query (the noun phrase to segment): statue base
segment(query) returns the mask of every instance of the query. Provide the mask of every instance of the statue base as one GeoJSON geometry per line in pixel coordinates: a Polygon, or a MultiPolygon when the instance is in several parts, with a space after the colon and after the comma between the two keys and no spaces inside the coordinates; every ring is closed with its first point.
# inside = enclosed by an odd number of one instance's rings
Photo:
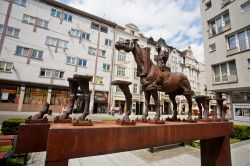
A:
{"type": "Polygon", "coordinates": [[[25,122],[25,123],[29,124],[38,123],[48,123],[48,119],[46,116],[42,119],[31,119],[31,117],[26,119],[25,122]]]}
{"type": "Polygon", "coordinates": [[[146,119],[139,119],[138,116],[135,120],[135,122],[144,123],[148,123],[148,120],[146,119]]]}
{"type": "Polygon", "coordinates": [[[148,122],[150,124],[165,124],[165,121],[163,120],[158,120],[152,119],[154,120],[149,119],[148,122]]]}
{"type": "Polygon", "coordinates": [[[220,122],[221,120],[222,119],[214,118],[213,117],[212,122],[220,122]]]}
{"type": "Polygon", "coordinates": [[[226,119],[220,119],[220,121],[224,122],[228,122],[230,120],[226,119]]]}
{"type": "Polygon", "coordinates": [[[72,119],[71,118],[65,119],[56,119],[55,117],[54,122],[55,123],[72,123],[72,119]]]}
{"type": "Polygon", "coordinates": [[[88,120],[89,119],[83,120],[74,119],[72,123],[74,127],[75,126],[92,126],[93,125],[90,119],[88,120]]]}
{"type": "Polygon", "coordinates": [[[183,119],[182,122],[195,123],[197,123],[197,120],[196,119],[192,119],[188,120],[189,119],[183,119]]]}
{"type": "Polygon", "coordinates": [[[197,118],[193,119],[199,122],[212,122],[214,120],[207,118],[209,119],[202,119],[198,118],[196,119],[197,118]]]}
{"type": "Polygon", "coordinates": [[[174,119],[176,118],[171,118],[167,117],[165,120],[165,121],[172,122],[181,122],[181,119],[180,118],[174,119]]]}
{"type": "Polygon", "coordinates": [[[123,125],[136,125],[136,121],[132,120],[133,121],[126,121],[118,119],[117,121],[116,119],[116,124],[123,125]]]}

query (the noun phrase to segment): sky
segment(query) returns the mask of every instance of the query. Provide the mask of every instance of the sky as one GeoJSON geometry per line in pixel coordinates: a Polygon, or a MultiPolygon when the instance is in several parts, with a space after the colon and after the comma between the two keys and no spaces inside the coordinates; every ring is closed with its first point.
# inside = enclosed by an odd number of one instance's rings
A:
{"type": "Polygon", "coordinates": [[[106,19],[116,23],[122,26],[125,26],[125,24],[132,23],[138,26],[141,34],[142,33],[147,37],[153,37],[156,41],[160,38],[164,38],[167,44],[176,48],[181,51],[186,49],[191,46],[195,58],[200,62],[204,63],[204,55],[202,35],[201,22],[199,6],[199,0],[57,0],[68,5],[79,9],[92,14],[106,19]]]}

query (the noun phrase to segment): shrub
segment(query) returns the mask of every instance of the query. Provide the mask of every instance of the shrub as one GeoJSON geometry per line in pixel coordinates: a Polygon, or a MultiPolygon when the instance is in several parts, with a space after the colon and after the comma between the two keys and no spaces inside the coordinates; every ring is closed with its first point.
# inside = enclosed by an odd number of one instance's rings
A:
{"type": "Polygon", "coordinates": [[[3,121],[1,130],[3,135],[14,135],[18,134],[19,124],[25,121],[25,119],[19,118],[13,118],[3,121]]]}
{"type": "Polygon", "coordinates": [[[234,125],[233,128],[233,133],[232,137],[235,138],[243,140],[249,139],[250,135],[250,127],[248,126],[238,125],[234,125]]]}

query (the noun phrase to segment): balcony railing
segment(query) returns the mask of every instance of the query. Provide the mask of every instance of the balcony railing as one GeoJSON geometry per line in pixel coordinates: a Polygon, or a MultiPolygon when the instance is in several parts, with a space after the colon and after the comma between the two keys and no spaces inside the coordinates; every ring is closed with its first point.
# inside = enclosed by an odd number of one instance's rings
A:
{"type": "Polygon", "coordinates": [[[237,76],[237,74],[226,74],[222,75],[214,75],[213,78],[213,82],[214,84],[229,83],[237,82],[238,81],[237,76]]]}

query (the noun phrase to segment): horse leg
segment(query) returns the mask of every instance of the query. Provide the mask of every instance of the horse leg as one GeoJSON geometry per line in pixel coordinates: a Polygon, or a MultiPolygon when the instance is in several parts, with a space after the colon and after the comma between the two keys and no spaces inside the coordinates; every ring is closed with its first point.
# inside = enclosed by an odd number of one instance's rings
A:
{"type": "Polygon", "coordinates": [[[145,111],[141,119],[146,119],[146,118],[148,115],[148,110],[150,99],[151,93],[148,91],[144,91],[145,97],[145,111]]]}
{"type": "Polygon", "coordinates": [[[154,92],[153,91],[152,96],[154,100],[156,112],[156,114],[154,118],[156,120],[160,120],[160,102],[158,98],[158,92],[156,92],[158,91],[154,92]]]}
{"type": "Polygon", "coordinates": [[[177,110],[177,104],[175,99],[176,95],[170,94],[169,93],[169,97],[172,102],[173,106],[173,114],[172,119],[177,119],[177,113],[178,115],[177,110]]]}
{"type": "Polygon", "coordinates": [[[184,94],[184,95],[187,100],[189,109],[188,114],[187,120],[192,120],[192,98],[191,94],[184,94]]]}

